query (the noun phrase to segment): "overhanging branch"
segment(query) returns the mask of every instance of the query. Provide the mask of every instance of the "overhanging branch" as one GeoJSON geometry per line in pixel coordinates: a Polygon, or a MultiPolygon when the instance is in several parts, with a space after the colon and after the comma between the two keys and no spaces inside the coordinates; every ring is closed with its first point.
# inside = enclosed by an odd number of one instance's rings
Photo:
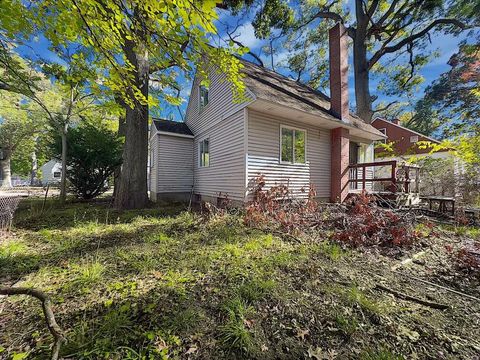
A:
{"type": "Polygon", "coordinates": [[[370,68],[384,55],[388,53],[393,53],[399,50],[403,47],[424,36],[431,30],[435,27],[439,25],[453,25],[462,29],[466,29],[466,25],[460,21],[456,19],[436,19],[432,23],[422,30],[405,38],[394,45],[384,47],[375,53],[372,57],[369,62],[368,68],[370,68]]]}

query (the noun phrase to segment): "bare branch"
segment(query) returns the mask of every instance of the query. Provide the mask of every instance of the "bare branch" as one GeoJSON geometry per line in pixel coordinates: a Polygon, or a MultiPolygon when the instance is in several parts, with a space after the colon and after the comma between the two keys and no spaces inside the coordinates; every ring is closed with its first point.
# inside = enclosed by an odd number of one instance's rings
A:
{"type": "Polygon", "coordinates": [[[34,297],[38,299],[41,303],[47,326],[50,332],[54,338],[54,342],[51,355],[51,360],[58,360],[59,356],[59,352],[62,344],[65,340],[63,332],[57,323],[53,312],[51,308],[51,304],[50,297],[42,291],[35,289],[31,288],[19,287],[0,287],[0,295],[12,296],[13,295],[26,295],[34,297]]]}
{"type": "Polygon", "coordinates": [[[425,28],[419,32],[411,35],[405,38],[396,44],[392,46],[383,47],[373,55],[369,62],[369,69],[384,55],[388,53],[393,53],[399,50],[403,47],[412,42],[424,36],[431,30],[438,25],[446,24],[449,25],[453,25],[462,29],[466,29],[466,25],[460,21],[456,19],[437,19],[425,28]]]}
{"type": "Polygon", "coordinates": [[[378,26],[384,25],[383,24],[393,12],[399,0],[393,0],[389,8],[384,14],[376,23],[377,27],[378,26]]]}
{"type": "Polygon", "coordinates": [[[381,108],[376,108],[373,112],[374,114],[377,113],[388,110],[390,107],[399,102],[396,100],[391,102],[385,106],[381,108]]]}
{"type": "MultiPolygon", "coordinates": [[[[236,31],[230,32],[227,29],[227,34],[230,40],[235,44],[241,47],[246,47],[240,41],[236,40],[236,36],[233,36],[233,33],[236,31]]],[[[251,56],[258,62],[260,66],[264,67],[264,64],[260,57],[251,51],[250,50],[246,53],[251,56]]]]}

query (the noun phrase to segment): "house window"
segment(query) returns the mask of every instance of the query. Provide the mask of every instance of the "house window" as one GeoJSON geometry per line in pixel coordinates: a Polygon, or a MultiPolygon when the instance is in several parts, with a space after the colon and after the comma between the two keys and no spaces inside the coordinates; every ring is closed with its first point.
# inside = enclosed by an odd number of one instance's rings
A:
{"type": "Polygon", "coordinates": [[[199,166],[202,167],[208,167],[209,165],[209,139],[205,139],[199,142],[199,166]]]}
{"type": "MultiPolygon", "coordinates": [[[[382,134],[387,135],[387,133],[386,128],[382,128],[378,129],[382,134]]],[[[381,143],[385,144],[387,143],[387,139],[381,139],[383,140],[378,140],[377,143],[381,143]]]]}
{"type": "Polygon", "coordinates": [[[415,136],[410,136],[410,143],[415,143],[419,141],[417,140],[419,140],[417,135],[413,135],[415,136]]]}
{"type": "Polygon", "coordinates": [[[209,102],[209,89],[203,85],[199,87],[199,91],[200,109],[201,110],[207,106],[209,102]]]}
{"type": "Polygon", "coordinates": [[[358,163],[366,163],[373,162],[374,160],[374,144],[359,144],[358,147],[358,156],[357,154],[358,163]]]}
{"type": "Polygon", "coordinates": [[[281,148],[281,162],[286,163],[299,163],[304,164],[306,161],[306,131],[304,130],[281,126],[281,134],[280,138],[281,148]]]}
{"type": "Polygon", "coordinates": [[[60,178],[61,176],[61,172],[57,171],[56,170],[53,174],[53,177],[56,178],[60,178]]]}

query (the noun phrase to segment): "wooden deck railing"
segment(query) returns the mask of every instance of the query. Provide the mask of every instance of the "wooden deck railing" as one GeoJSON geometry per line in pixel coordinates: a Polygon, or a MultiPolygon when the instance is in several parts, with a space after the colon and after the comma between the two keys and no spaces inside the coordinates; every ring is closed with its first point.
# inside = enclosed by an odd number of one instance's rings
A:
{"type": "Polygon", "coordinates": [[[419,193],[419,166],[399,164],[396,160],[378,162],[353,164],[349,166],[349,186],[350,192],[354,192],[366,190],[372,192],[386,192],[419,193]]]}

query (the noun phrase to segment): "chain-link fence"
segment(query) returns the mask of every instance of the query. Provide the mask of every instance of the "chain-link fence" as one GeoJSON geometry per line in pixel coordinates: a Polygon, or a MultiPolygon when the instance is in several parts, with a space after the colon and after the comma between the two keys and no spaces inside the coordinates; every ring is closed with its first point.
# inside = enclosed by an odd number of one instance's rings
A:
{"type": "Polygon", "coordinates": [[[17,195],[0,195],[0,231],[9,230],[12,224],[14,214],[22,197],[23,196],[17,195]]]}

